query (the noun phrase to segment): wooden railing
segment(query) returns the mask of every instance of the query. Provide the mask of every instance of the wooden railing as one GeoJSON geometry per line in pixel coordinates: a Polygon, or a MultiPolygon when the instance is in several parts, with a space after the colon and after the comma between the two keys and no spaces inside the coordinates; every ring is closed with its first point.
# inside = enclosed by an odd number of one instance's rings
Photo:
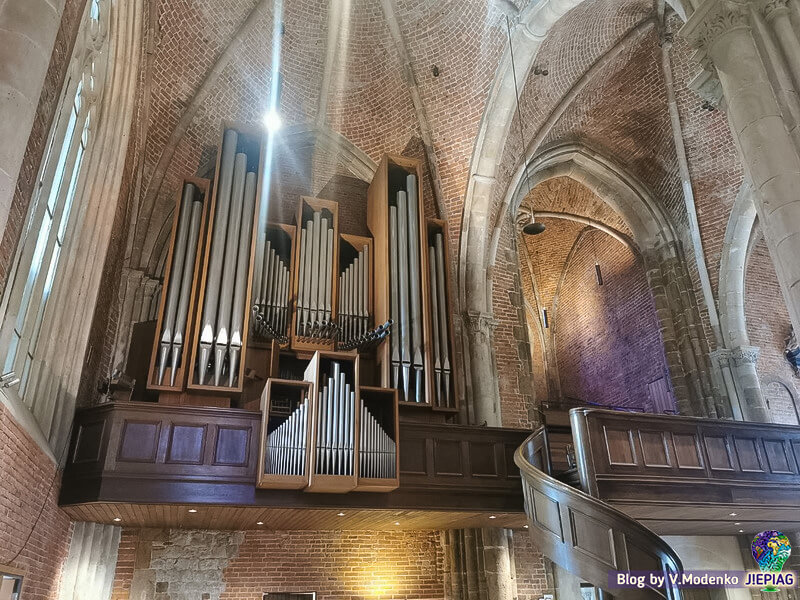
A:
{"type": "Polygon", "coordinates": [[[519,513],[523,511],[519,471],[513,466],[513,453],[529,432],[521,430],[408,422],[400,422],[400,488],[390,493],[311,494],[295,491],[255,489],[261,413],[236,409],[186,407],[142,402],[110,403],[78,411],[63,480],[60,502],[65,505],[98,502],[201,504],[278,507],[341,507],[417,509],[519,513]]]}
{"type": "MultiPolygon", "coordinates": [[[[664,573],[678,573],[682,568],[679,558],[662,539],[643,526],[607,504],[551,477],[542,469],[548,467],[546,431],[542,428],[526,439],[515,454],[515,461],[522,474],[526,510],[531,534],[537,547],[546,556],[579,578],[601,589],[608,590],[609,571],[658,571],[664,573]]],[[[665,590],[625,588],[611,590],[614,598],[622,600],[680,599],[679,590],[669,587],[665,590]]]]}
{"type": "Polygon", "coordinates": [[[757,506],[763,502],[774,508],[800,506],[800,427],[638,413],[632,414],[588,408],[570,410],[570,415],[582,488],[592,495],[610,502],[680,502],[695,506],[700,504],[747,505],[757,506]]]}

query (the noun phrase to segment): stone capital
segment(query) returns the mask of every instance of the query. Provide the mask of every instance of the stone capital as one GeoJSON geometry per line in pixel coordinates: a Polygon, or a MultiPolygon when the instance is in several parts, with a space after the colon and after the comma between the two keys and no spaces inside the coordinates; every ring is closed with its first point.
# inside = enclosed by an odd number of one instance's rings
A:
{"type": "Polygon", "coordinates": [[[750,27],[749,16],[750,7],[749,2],[740,0],[705,0],[680,30],[680,34],[696,47],[708,50],[722,36],[736,29],[750,27]]]}
{"type": "Polygon", "coordinates": [[[488,336],[492,333],[497,324],[497,323],[492,314],[480,312],[467,312],[463,314],[463,322],[467,330],[471,334],[482,334],[488,336]]]}
{"type": "Polygon", "coordinates": [[[720,348],[709,353],[712,361],[722,367],[730,366],[731,350],[724,348],[720,348]]]}
{"type": "Polygon", "coordinates": [[[788,0],[761,0],[759,7],[765,18],[770,21],[782,14],[788,15],[788,0]]]}
{"type": "Polygon", "coordinates": [[[730,350],[730,357],[734,366],[741,366],[747,364],[756,364],[759,354],[759,348],[752,346],[739,346],[730,350]]]}

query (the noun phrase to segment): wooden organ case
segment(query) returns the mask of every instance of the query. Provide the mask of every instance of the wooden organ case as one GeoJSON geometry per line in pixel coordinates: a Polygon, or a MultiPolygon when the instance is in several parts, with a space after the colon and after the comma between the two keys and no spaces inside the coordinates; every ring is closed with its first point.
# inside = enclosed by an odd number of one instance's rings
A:
{"type": "Polygon", "coordinates": [[[257,488],[329,493],[390,491],[399,487],[399,419],[446,422],[457,418],[459,393],[455,388],[447,227],[444,221],[425,218],[421,165],[416,159],[388,155],[383,158],[367,192],[366,221],[371,237],[340,231],[340,205],[332,200],[300,196],[290,223],[270,222],[265,203],[270,191],[265,180],[265,135],[257,130],[226,122],[220,135],[214,183],[187,177],[177,200],[160,307],[148,374],[148,390],[159,394],[159,402],[200,406],[235,406],[262,411],[257,488]]]}

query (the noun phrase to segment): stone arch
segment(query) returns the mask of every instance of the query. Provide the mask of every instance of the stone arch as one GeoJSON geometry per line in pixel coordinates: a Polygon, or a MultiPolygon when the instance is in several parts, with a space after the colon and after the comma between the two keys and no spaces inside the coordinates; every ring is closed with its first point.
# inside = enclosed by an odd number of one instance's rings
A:
{"type": "MultiPolygon", "coordinates": [[[[563,144],[546,149],[533,157],[527,166],[531,188],[554,177],[568,177],[584,185],[619,214],[631,230],[636,253],[641,256],[651,291],[656,302],[673,390],[681,413],[702,416],[727,416],[731,411],[715,394],[707,346],[691,281],[675,227],[647,187],[600,152],[577,144],[563,144]]],[[[513,221],[528,190],[525,165],[521,165],[496,218],[500,225],[510,212],[513,221]]],[[[490,244],[487,264],[494,265],[497,242],[490,244]]],[[[466,269],[473,267],[467,259],[466,269]]],[[[499,236],[499,224],[495,229],[499,236]]]]}
{"type": "MultiPolygon", "coordinates": [[[[793,414],[793,418],[791,423],[785,423],[797,425],[800,424],[800,398],[794,385],[789,381],[779,375],[769,374],[762,378],[761,383],[766,398],[775,397],[769,391],[771,386],[778,386],[785,392],[788,397],[787,399],[791,406],[789,407],[793,414]]],[[[776,410],[774,406],[769,406],[770,410],[774,411],[776,410]]]]}

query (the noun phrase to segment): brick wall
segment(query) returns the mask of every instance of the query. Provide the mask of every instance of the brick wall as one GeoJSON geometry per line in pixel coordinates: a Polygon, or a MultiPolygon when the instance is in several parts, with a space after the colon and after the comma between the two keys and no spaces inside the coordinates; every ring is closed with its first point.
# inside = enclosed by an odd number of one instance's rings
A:
{"type": "Polygon", "coordinates": [[[592,230],[581,237],[570,264],[558,299],[557,313],[553,317],[559,371],[563,396],[604,404],[647,409],[647,384],[665,375],[666,363],[654,304],[643,269],[631,251],[602,232],[592,230]],[[601,267],[604,285],[597,285],[594,266],[595,256],[601,267]]]}
{"type": "Polygon", "coordinates": [[[118,552],[117,564],[112,589],[111,600],[126,600],[130,598],[130,592],[136,564],[137,550],[139,539],[139,531],[134,529],[123,529],[121,536],[118,552]]]}
{"type": "Polygon", "coordinates": [[[517,593],[516,600],[538,600],[546,593],[554,593],[552,578],[548,575],[545,564],[545,559],[536,547],[532,537],[527,529],[513,530],[513,549],[516,575],[517,593]]]}
{"type": "Polygon", "coordinates": [[[54,47],[20,171],[5,230],[0,241],[0,290],[5,286],[11,265],[24,225],[46,143],[59,101],[63,85],[86,0],[66,0],[54,47]]]}
{"type": "Polygon", "coordinates": [[[791,395],[784,385],[769,382],[777,378],[789,385],[796,396],[800,396],[800,381],[794,374],[783,354],[785,343],[791,324],[774,268],[763,236],[758,232],[746,264],[745,290],[745,315],[750,344],[759,347],[760,351],[757,366],[757,371],[762,384],[762,390],[770,406],[770,411],[775,422],[791,424],[798,424],[797,411],[800,407],[793,406],[791,395]]]}
{"type": "Polygon", "coordinates": [[[0,563],[23,571],[23,600],[56,600],[61,566],[68,552],[71,523],[66,514],[58,508],[57,501],[60,479],[52,462],[20,426],[4,405],[0,404],[0,504],[0,563]]]}

